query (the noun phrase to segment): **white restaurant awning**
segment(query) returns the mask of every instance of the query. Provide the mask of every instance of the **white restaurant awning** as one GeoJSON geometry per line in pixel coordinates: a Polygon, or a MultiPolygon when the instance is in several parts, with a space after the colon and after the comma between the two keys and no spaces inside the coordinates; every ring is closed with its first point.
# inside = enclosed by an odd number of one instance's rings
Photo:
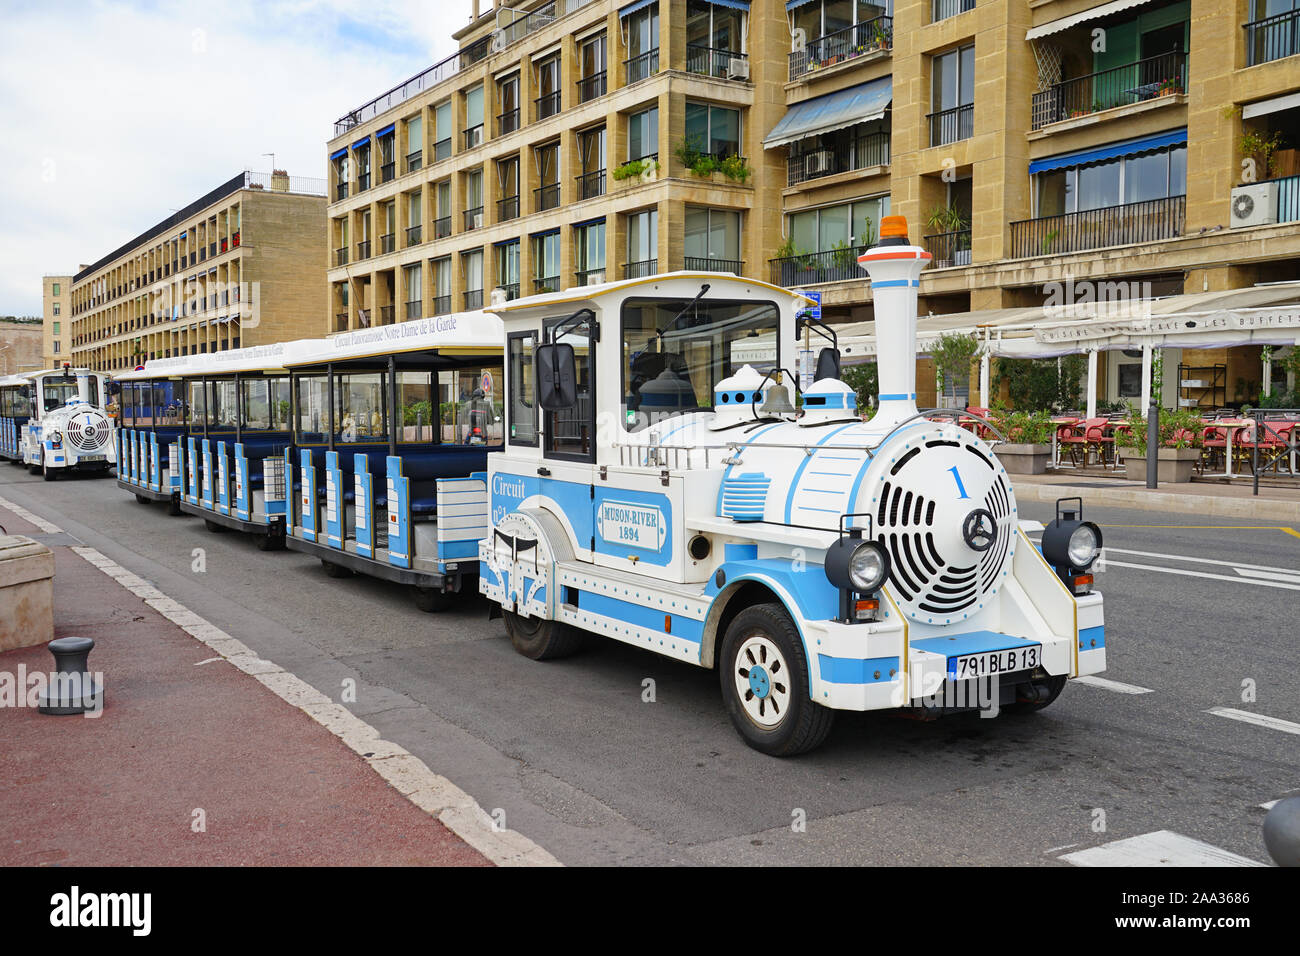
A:
{"type": "Polygon", "coordinates": [[[1025,40],[1034,40],[1057,33],[1079,24],[1145,4],[1150,0],[1111,0],[1113,1],[1028,29],[1025,40]]]}

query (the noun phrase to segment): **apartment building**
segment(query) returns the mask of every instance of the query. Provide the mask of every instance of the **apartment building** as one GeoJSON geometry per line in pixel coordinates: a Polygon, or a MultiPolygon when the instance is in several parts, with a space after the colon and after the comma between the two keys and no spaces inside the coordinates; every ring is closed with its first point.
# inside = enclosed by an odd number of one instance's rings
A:
{"type": "Polygon", "coordinates": [[[71,361],[68,351],[69,335],[65,330],[70,319],[70,306],[72,275],[45,275],[42,280],[43,306],[42,355],[44,368],[53,368],[65,361],[71,361]]]}
{"type": "Polygon", "coordinates": [[[133,368],[149,359],[204,353],[318,335],[326,303],[326,286],[322,266],[326,259],[326,201],[324,180],[294,177],[278,170],[269,175],[243,171],[66,280],[70,298],[63,350],[75,365],[110,371],[133,368]]]}
{"type": "Polygon", "coordinates": [[[473,20],[457,33],[458,53],[339,119],[329,146],[330,332],[481,307],[498,288],[505,297],[684,268],[761,275],[779,241],[781,158],[763,149],[762,139],[786,109],[780,83],[789,37],[784,11],[776,3],[739,0],[550,0],[474,8],[473,20]]]}

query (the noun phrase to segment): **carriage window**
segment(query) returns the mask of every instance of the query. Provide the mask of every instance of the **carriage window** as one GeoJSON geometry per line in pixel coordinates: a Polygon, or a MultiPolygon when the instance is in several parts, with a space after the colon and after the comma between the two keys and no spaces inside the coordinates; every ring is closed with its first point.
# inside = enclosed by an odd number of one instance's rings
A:
{"type": "Polygon", "coordinates": [[[511,444],[536,447],[537,443],[538,419],[534,398],[534,351],[536,343],[536,334],[532,332],[511,334],[508,344],[508,358],[510,373],[509,439],[511,444]]]}
{"type": "Polygon", "coordinates": [[[398,371],[397,376],[397,400],[402,424],[398,441],[408,443],[430,443],[436,441],[432,383],[432,373],[425,371],[398,371]]]}
{"type": "Polygon", "coordinates": [[[190,423],[199,428],[205,428],[208,423],[207,414],[207,403],[202,380],[190,380],[186,385],[188,398],[187,400],[190,423]]]}
{"type": "MultiPolygon", "coordinates": [[[[544,450],[547,455],[591,461],[594,456],[593,432],[594,420],[594,372],[592,358],[589,319],[575,324],[567,324],[558,337],[550,338],[557,344],[571,344],[575,351],[577,401],[573,407],[544,413],[544,450]]],[[[562,318],[548,324],[548,328],[566,320],[562,318]]]]}
{"type": "Polygon", "coordinates": [[[43,411],[47,412],[65,405],[69,400],[79,398],[76,379],[68,377],[48,377],[43,380],[43,411]]]}
{"type": "Polygon", "coordinates": [[[709,300],[706,296],[681,314],[690,300],[654,298],[628,299],[622,308],[622,414],[628,430],[634,432],[666,418],[712,408],[715,385],[748,364],[763,373],[779,365],[778,337],[779,311],[772,302],[709,300]]]}
{"type": "Polygon", "coordinates": [[[207,382],[208,405],[208,424],[211,431],[234,431],[237,422],[236,383],[232,378],[207,382]]]}
{"type": "Polygon", "coordinates": [[[365,443],[386,442],[384,385],[385,375],[381,373],[337,374],[335,385],[335,440],[346,443],[365,443]]]}
{"type": "Polygon", "coordinates": [[[301,444],[324,444],[327,440],[329,416],[327,383],[325,375],[296,376],[297,441],[301,444]]]}
{"type": "Polygon", "coordinates": [[[439,373],[439,389],[442,441],[462,445],[501,445],[503,440],[501,391],[502,367],[497,365],[488,367],[473,367],[451,370],[444,370],[439,373]]]}

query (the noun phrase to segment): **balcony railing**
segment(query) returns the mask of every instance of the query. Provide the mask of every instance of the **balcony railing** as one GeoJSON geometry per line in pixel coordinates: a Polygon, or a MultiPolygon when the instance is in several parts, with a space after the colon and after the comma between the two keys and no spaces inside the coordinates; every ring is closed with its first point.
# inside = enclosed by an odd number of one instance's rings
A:
{"type": "Polygon", "coordinates": [[[381,236],[380,242],[381,248],[381,254],[387,254],[393,252],[395,248],[395,235],[391,233],[381,236]]]}
{"type": "Polygon", "coordinates": [[[787,160],[787,182],[788,186],[840,173],[889,164],[890,135],[884,131],[842,141],[831,146],[791,154],[787,160]]]}
{"type": "Polygon", "coordinates": [[[626,76],[626,84],[631,84],[647,78],[659,72],[659,49],[657,48],[628,59],[624,61],[626,76]]]}
{"type": "Polygon", "coordinates": [[[405,168],[407,173],[418,171],[422,166],[423,155],[422,150],[417,150],[406,155],[406,164],[405,168]]]}
{"type": "Polygon", "coordinates": [[[505,222],[519,217],[519,197],[517,195],[502,198],[497,201],[498,209],[497,222],[505,222]]]}
{"type": "Polygon", "coordinates": [[[349,258],[348,253],[349,251],[347,247],[343,247],[335,249],[335,260],[336,266],[342,266],[348,264],[349,258]]]}
{"type": "Polygon", "coordinates": [[[357,185],[358,193],[369,189],[371,184],[371,174],[368,172],[358,174],[357,181],[357,185]]]}
{"type": "Polygon", "coordinates": [[[688,271],[717,272],[721,273],[730,272],[738,275],[743,275],[744,261],[709,257],[691,257],[687,256],[684,260],[684,268],[688,271]]]}
{"type": "Polygon", "coordinates": [[[482,309],[483,303],[483,289],[467,291],[463,293],[465,306],[466,310],[482,309]]]}
{"type": "Polygon", "coordinates": [[[370,327],[371,323],[371,310],[365,309],[358,309],[357,312],[358,326],[364,328],[370,327]]]}
{"type": "Polygon", "coordinates": [[[432,301],[432,315],[444,315],[451,311],[452,296],[450,294],[442,296],[435,296],[432,301]]]}
{"type": "Polygon", "coordinates": [[[422,226],[418,224],[413,226],[408,227],[406,231],[406,244],[408,247],[421,244],[422,238],[422,226]]]}
{"type": "Polygon", "coordinates": [[[795,81],[812,72],[834,66],[842,62],[892,47],[892,16],[880,16],[807,42],[803,51],[796,51],[789,54],[789,81],[795,81]]]}
{"type": "Polygon", "coordinates": [[[553,276],[548,276],[534,277],[533,281],[534,293],[538,294],[548,292],[554,292],[559,290],[560,277],[557,275],[553,276]]]}
{"type": "Polygon", "coordinates": [[[560,187],[558,183],[551,183],[534,190],[536,211],[543,211],[558,207],[560,200],[560,187]]]}
{"type": "Polygon", "coordinates": [[[1300,9],[1295,9],[1245,24],[1247,56],[1247,65],[1252,66],[1295,55],[1300,52],[1300,9]]]}
{"type": "Polygon", "coordinates": [[[432,237],[434,241],[449,237],[452,233],[452,220],[451,216],[446,216],[440,218],[434,219],[431,224],[432,237]]]}
{"type": "Polygon", "coordinates": [[[342,331],[347,329],[348,325],[348,316],[346,312],[342,313],[336,313],[336,331],[342,331]]]}
{"type": "Polygon", "coordinates": [[[393,324],[394,314],[394,307],[390,305],[380,307],[379,311],[380,317],[380,324],[385,325],[393,324]]]}
{"type": "Polygon", "coordinates": [[[1155,241],[1181,236],[1184,228],[1185,195],[1165,198],[1011,223],[1012,258],[1021,258],[1061,254],[1135,243],[1155,241]]]}
{"type": "Polygon", "coordinates": [[[542,120],[560,112],[561,100],[560,91],[557,90],[534,99],[537,120],[542,120]]]}
{"type": "Polygon", "coordinates": [[[975,0],[932,0],[932,22],[938,22],[974,9],[976,4],[975,0]]]}
{"type": "Polygon", "coordinates": [[[925,247],[932,257],[931,266],[935,268],[944,268],[969,265],[971,261],[971,231],[969,229],[924,236],[925,247]]]}
{"type": "Polygon", "coordinates": [[[421,300],[413,300],[405,302],[405,316],[407,321],[421,318],[422,304],[421,300]]]}
{"type": "Polygon", "coordinates": [[[597,269],[580,270],[575,271],[575,285],[582,286],[604,283],[605,279],[605,269],[602,267],[597,269]]]}
{"type": "Polygon", "coordinates": [[[579,102],[584,103],[596,98],[605,94],[607,74],[604,70],[587,77],[582,78],[577,81],[579,102]]]}
{"type": "Polygon", "coordinates": [[[1187,54],[1183,52],[1170,52],[1062,82],[1032,96],[1031,128],[1036,130],[1048,124],[1167,95],[1187,92],[1187,54]]]}
{"type": "Polygon", "coordinates": [[[335,193],[337,202],[348,198],[349,192],[349,183],[345,182],[341,182],[336,185],[335,193]]]}
{"type": "Polygon", "coordinates": [[[395,163],[391,161],[380,165],[380,183],[386,183],[392,180],[395,176],[395,163]]]}
{"type": "Polygon", "coordinates": [[[629,279],[644,278],[658,273],[658,259],[648,259],[627,263],[623,266],[624,278],[629,279]]]}
{"type": "Polygon", "coordinates": [[[503,136],[519,129],[520,123],[520,112],[518,108],[503,112],[497,116],[497,120],[498,136],[503,136]]]}
{"type": "Polygon", "coordinates": [[[520,283],[517,281],[512,283],[500,283],[497,287],[505,292],[507,301],[513,300],[519,298],[520,290],[520,283]]]}
{"type": "Polygon", "coordinates": [[[1278,224],[1300,221],[1300,175],[1281,178],[1277,180],[1278,199],[1277,220],[1278,224]]]}
{"type": "Polygon", "coordinates": [[[605,169],[600,169],[577,176],[579,199],[584,200],[604,195],[606,182],[605,169]]]}
{"type": "Polygon", "coordinates": [[[371,240],[365,240],[357,242],[357,257],[358,261],[364,260],[370,258],[371,252],[371,240]]]}
{"type": "Polygon", "coordinates": [[[691,73],[719,78],[748,79],[748,68],[749,62],[747,54],[736,50],[718,48],[697,44],[687,44],[686,70],[691,73]]]}
{"type": "Polygon", "coordinates": [[[433,158],[435,162],[441,161],[449,158],[452,154],[452,141],[450,137],[445,138],[437,141],[433,144],[433,158]]]}
{"type": "Polygon", "coordinates": [[[772,283],[788,289],[795,289],[823,283],[852,280],[861,280],[866,276],[857,263],[857,257],[869,247],[863,245],[802,254],[770,260],[772,283]]]}
{"type": "Polygon", "coordinates": [[[483,207],[480,206],[464,210],[464,231],[469,231],[483,227],[483,207]]]}
{"type": "Polygon", "coordinates": [[[479,146],[483,143],[484,135],[484,127],[481,123],[463,130],[464,140],[464,148],[468,150],[479,146]]]}
{"type": "Polygon", "coordinates": [[[929,125],[930,136],[929,143],[930,147],[944,145],[971,138],[973,134],[973,104],[966,104],[957,107],[928,114],[927,118],[929,125]]]}

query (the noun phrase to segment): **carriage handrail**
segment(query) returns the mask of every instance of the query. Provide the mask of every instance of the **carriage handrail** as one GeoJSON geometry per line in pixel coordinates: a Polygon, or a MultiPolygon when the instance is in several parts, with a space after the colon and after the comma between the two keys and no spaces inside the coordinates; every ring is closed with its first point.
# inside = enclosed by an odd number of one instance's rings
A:
{"type": "Polygon", "coordinates": [[[964,417],[972,419],[989,428],[998,438],[998,442],[1007,442],[1006,436],[998,428],[985,418],[966,410],[933,408],[919,411],[915,414],[897,423],[881,440],[877,447],[883,443],[903,426],[915,420],[936,415],[943,415],[958,419],[964,417]]]}

